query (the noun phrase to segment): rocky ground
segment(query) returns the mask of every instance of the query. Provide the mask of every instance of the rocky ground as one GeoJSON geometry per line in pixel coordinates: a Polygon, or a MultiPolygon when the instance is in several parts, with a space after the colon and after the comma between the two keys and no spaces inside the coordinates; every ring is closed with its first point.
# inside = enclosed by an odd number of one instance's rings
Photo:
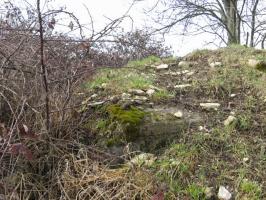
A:
{"type": "Polygon", "coordinates": [[[82,108],[79,112],[84,122],[81,128],[86,133],[81,140],[86,144],[93,144],[112,155],[113,159],[109,167],[118,171],[125,169],[130,170],[140,168],[142,172],[138,180],[144,186],[133,199],[243,199],[247,200],[266,199],[266,88],[266,76],[263,65],[266,52],[237,46],[213,51],[207,50],[196,51],[182,58],[161,59],[152,57],[139,61],[132,62],[122,68],[112,68],[102,69],[90,80],[84,84],[85,92],[78,94],[84,99],[82,108]]]}

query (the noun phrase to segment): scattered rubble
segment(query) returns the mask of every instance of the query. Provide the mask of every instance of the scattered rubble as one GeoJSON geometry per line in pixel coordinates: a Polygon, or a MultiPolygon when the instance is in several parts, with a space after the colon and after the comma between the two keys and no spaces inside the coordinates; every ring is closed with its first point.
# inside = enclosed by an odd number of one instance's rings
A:
{"type": "Polygon", "coordinates": [[[190,84],[182,84],[180,85],[175,85],[174,88],[179,89],[184,89],[185,88],[193,86],[190,84]]]}
{"type": "Polygon", "coordinates": [[[102,83],[101,86],[102,88],[106,88],[107,87],[107,83],[102,83]]]}
{"type": "Polygon", "coordinates": [[[218,198],[221,200],[230,200],[232,198],[232,194],[223,186],[220,186],[219,189],[218,194],[218,198]]]}
{"type": "Polygon", "coordinates": [[[213,62],[208,65],[212,68],[219,67],[223,66],[222,65],[222,62],[213,62]]]}
{"type": "Polygon", "coordinates": [[[231,94],[230,97],[233,98],[237,96],[237,94],[231,94]]]}
{"type": "Polygon", "coordinates": [[[187,61],[180,61],[178,65],[178,67],[182,68],[191,67],[192,65],[192,63],[187,61]]]}
{"type": "Polygon", "coordinates": [[[96,94],[91,95],[90,98],[90,99],[94,99],[99,95],[95,93],[96,94]]]}
{"type": "Polygon", "coordinates": [[[158,70],[164,70],[169,68],[170,67],[166,64],[162,64],[154,67],[158,70]]]}
{"type": "Polygon", "coordinates": [[[155,90],[153,89],[148,89],[146,92],[146,93],[148,96],[152,96],[155,92],[155,90]]]}
{"type": "Polygon", "coordinates": [[[144,96],[147,94],[142,90],[140,89],[130,89],[128,92],[131,94],[135,95],[144,96]]]}
{"type": "Polygon", "coordinates": [[[98,101],[100,102],[95,102],[87,104],[88,106],[93,107],[100,106],[106,103],[106,101],[98,101]]]}
{"type": "Polygon", "coordinates": [[[184,115],[182,111],[177,111],[179,112],[174,113],[174,116],[178,118],[182,118],[184,115]]]}
{"type": "Polygon", "coordinates": [[[215,194],[214,189],[213,187],[206,187],[204,192],[205,194],[206,199],[214,199],[215,198],[215,194]]]}
{"type": "Polygon", "coordinates": [[[122,93],[121,98],[122,96],[122,100],[129,100],[131,96],[129,93],[122,93]]]}
{"type": "Polygon", "coordinates": [[[132,99],[135,101],[145,101],[143,102],[148,101],[148,98],[144,96],[136,96],[132,99]]]}
{"type": "Polygon", "coordinates": [[[231,124],[237,120],[238,119],[234,116],[230,115],[224,122],[224,125],[227,126],[231,125],[231,124]]]}
{"type": "Polygon", "coordinates": [[[249,59],[248,62],[248,66],[249,66],[251,67],[259,70],[264,71],[266,70],[266,62],[263,60],[249,59]]]}
{"type": "Polygon", "coordinates": [[[200,103],[200,106],[205,109],[212,109],[217,110],[221,105],[218,103],[200,103]]]}

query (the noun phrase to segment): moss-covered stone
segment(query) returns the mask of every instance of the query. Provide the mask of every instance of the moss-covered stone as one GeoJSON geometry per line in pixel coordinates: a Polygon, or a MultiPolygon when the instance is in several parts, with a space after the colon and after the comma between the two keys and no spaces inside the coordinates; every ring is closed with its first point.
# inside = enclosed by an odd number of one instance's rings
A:
{"type": "Polygon", "coordinates": [[[139,126],[144,118],[146,113],[143,111],[135,107],[131,107],[128,109],[127,110],[122,108],[120,105],[118,105],[114,104],[116,105],[111,105],[107,107],[107,111],[109,115],[111,120],[119,122],[122,126],[124,133],[124,137],[127,142],[133,141],[139,136],[139,132],[140,128],[139,126]]]}

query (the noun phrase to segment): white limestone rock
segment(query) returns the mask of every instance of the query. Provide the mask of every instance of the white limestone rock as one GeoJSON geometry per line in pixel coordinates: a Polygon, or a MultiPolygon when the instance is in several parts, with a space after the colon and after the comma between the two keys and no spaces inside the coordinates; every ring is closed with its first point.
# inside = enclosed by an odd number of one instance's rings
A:
{"type": "Polygon", "coordinates": [[[97,102],[89,103],[88,106],[93,107],[100,106],[106,103],[104,102],[106,101],[101,101],[97,102]]]}
{"type": "Polygon", "coordinates": [[[180,85],[175,85],[174,88],[179,89],[183,89],[193,86],[190,84],[182,84],[180,85]]]}
{"type": "Polygon", "coordinates": [[[190,67],[191,65],[191,63],[187,61],[180,61],[178,65],[178,67],[183,68],[190,67]]]}
{"type": "Polygon", "coordinates": [[[179,111],[178,111],[175,113],[174,114],[175,117],[179,118],[183,118],[184,114],[180,109],[179,111]]]}
{"type": "Polygon", "coordinates": [[[162,64],[154,67],[158,70],[164,70],[169,68],[170,67],[166,64],[162,64]]]}
{"type": "Polygon", "coordinates": [[[232,198],[232,194],[223,186],[220,186],[219,189],[218,194],[218,198],[221,200],[230,200],[232,198]]]}
{"type": "Polygon", "coordinates": [[[147,94],[142,90],[140,89],[130,89],[128,92],[131,94],[135,95],[144,96],[147,94]]]}
{"type": "Polygon", "coordinates": [[[102,83],[101,86],[102,88],[106,88],[107,87],[107,83],[102,83]]]}
{"type": "Polygon", "coordinates": [[[213,62],[208,65],[212,68],[219,67],[223,66],[222,65],[222,63],[220,62],[213,62]]]}
{"type": "Polygon", "coordinates": [[[217,110],[221,105],[218,103],[200,103],[200,106],[205,109],[212,109],[217,110]]]}
{"type": "Polygon", "coordinates": [[[148,98],[144,96],[135,96],[133,99],[133,101],[142,101],[143,102],[148,101],[148,98]]]}
{"type": "Polygon", "coordinates": [[[122,100],[129,100],[131,96],[131,94],[127,93],[122,93],[121,98],[122,96],[122,100]]]}
{"type": "Polygon", "coordinates": [[[227,126],[228,126],[235,122],[237,119],[235,116],[230,115],[224,122],[224,125],[227,126]]]}
{"type": "Polygon", "coordinates": [[[248,66],[253,67],[251,68],[256,68],[261,62],[261,61],[254,59],[249,59],[248,62],[248,66]]]}
{"type": "Polygon", "coordinates": [[[153,89],[148,89],[146,92],[146,93],[148,96],[152,96],[155,92],[155,90],[153,89]]]}

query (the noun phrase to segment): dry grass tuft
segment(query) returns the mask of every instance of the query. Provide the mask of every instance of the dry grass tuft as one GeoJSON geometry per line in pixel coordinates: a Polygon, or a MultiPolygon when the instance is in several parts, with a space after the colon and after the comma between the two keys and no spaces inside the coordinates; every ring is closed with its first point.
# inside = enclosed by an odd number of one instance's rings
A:
{"type": "Polygon", "coordinates": [[[61,187],[61,191],[64,191],[63,196],[65,197],[62,199],[106,199],[110,200],[115,199],[150,199],[151,197],[152,191],[154,191],[154,181],[152,177],[149,172],[144,169],[125,166],[113,169],[112,169],[107,166],[93,160],[88,157],[86,151],[80,150],[77,156],[69,156],[62,165],[64,170],[58,181],[61,187]]]}

